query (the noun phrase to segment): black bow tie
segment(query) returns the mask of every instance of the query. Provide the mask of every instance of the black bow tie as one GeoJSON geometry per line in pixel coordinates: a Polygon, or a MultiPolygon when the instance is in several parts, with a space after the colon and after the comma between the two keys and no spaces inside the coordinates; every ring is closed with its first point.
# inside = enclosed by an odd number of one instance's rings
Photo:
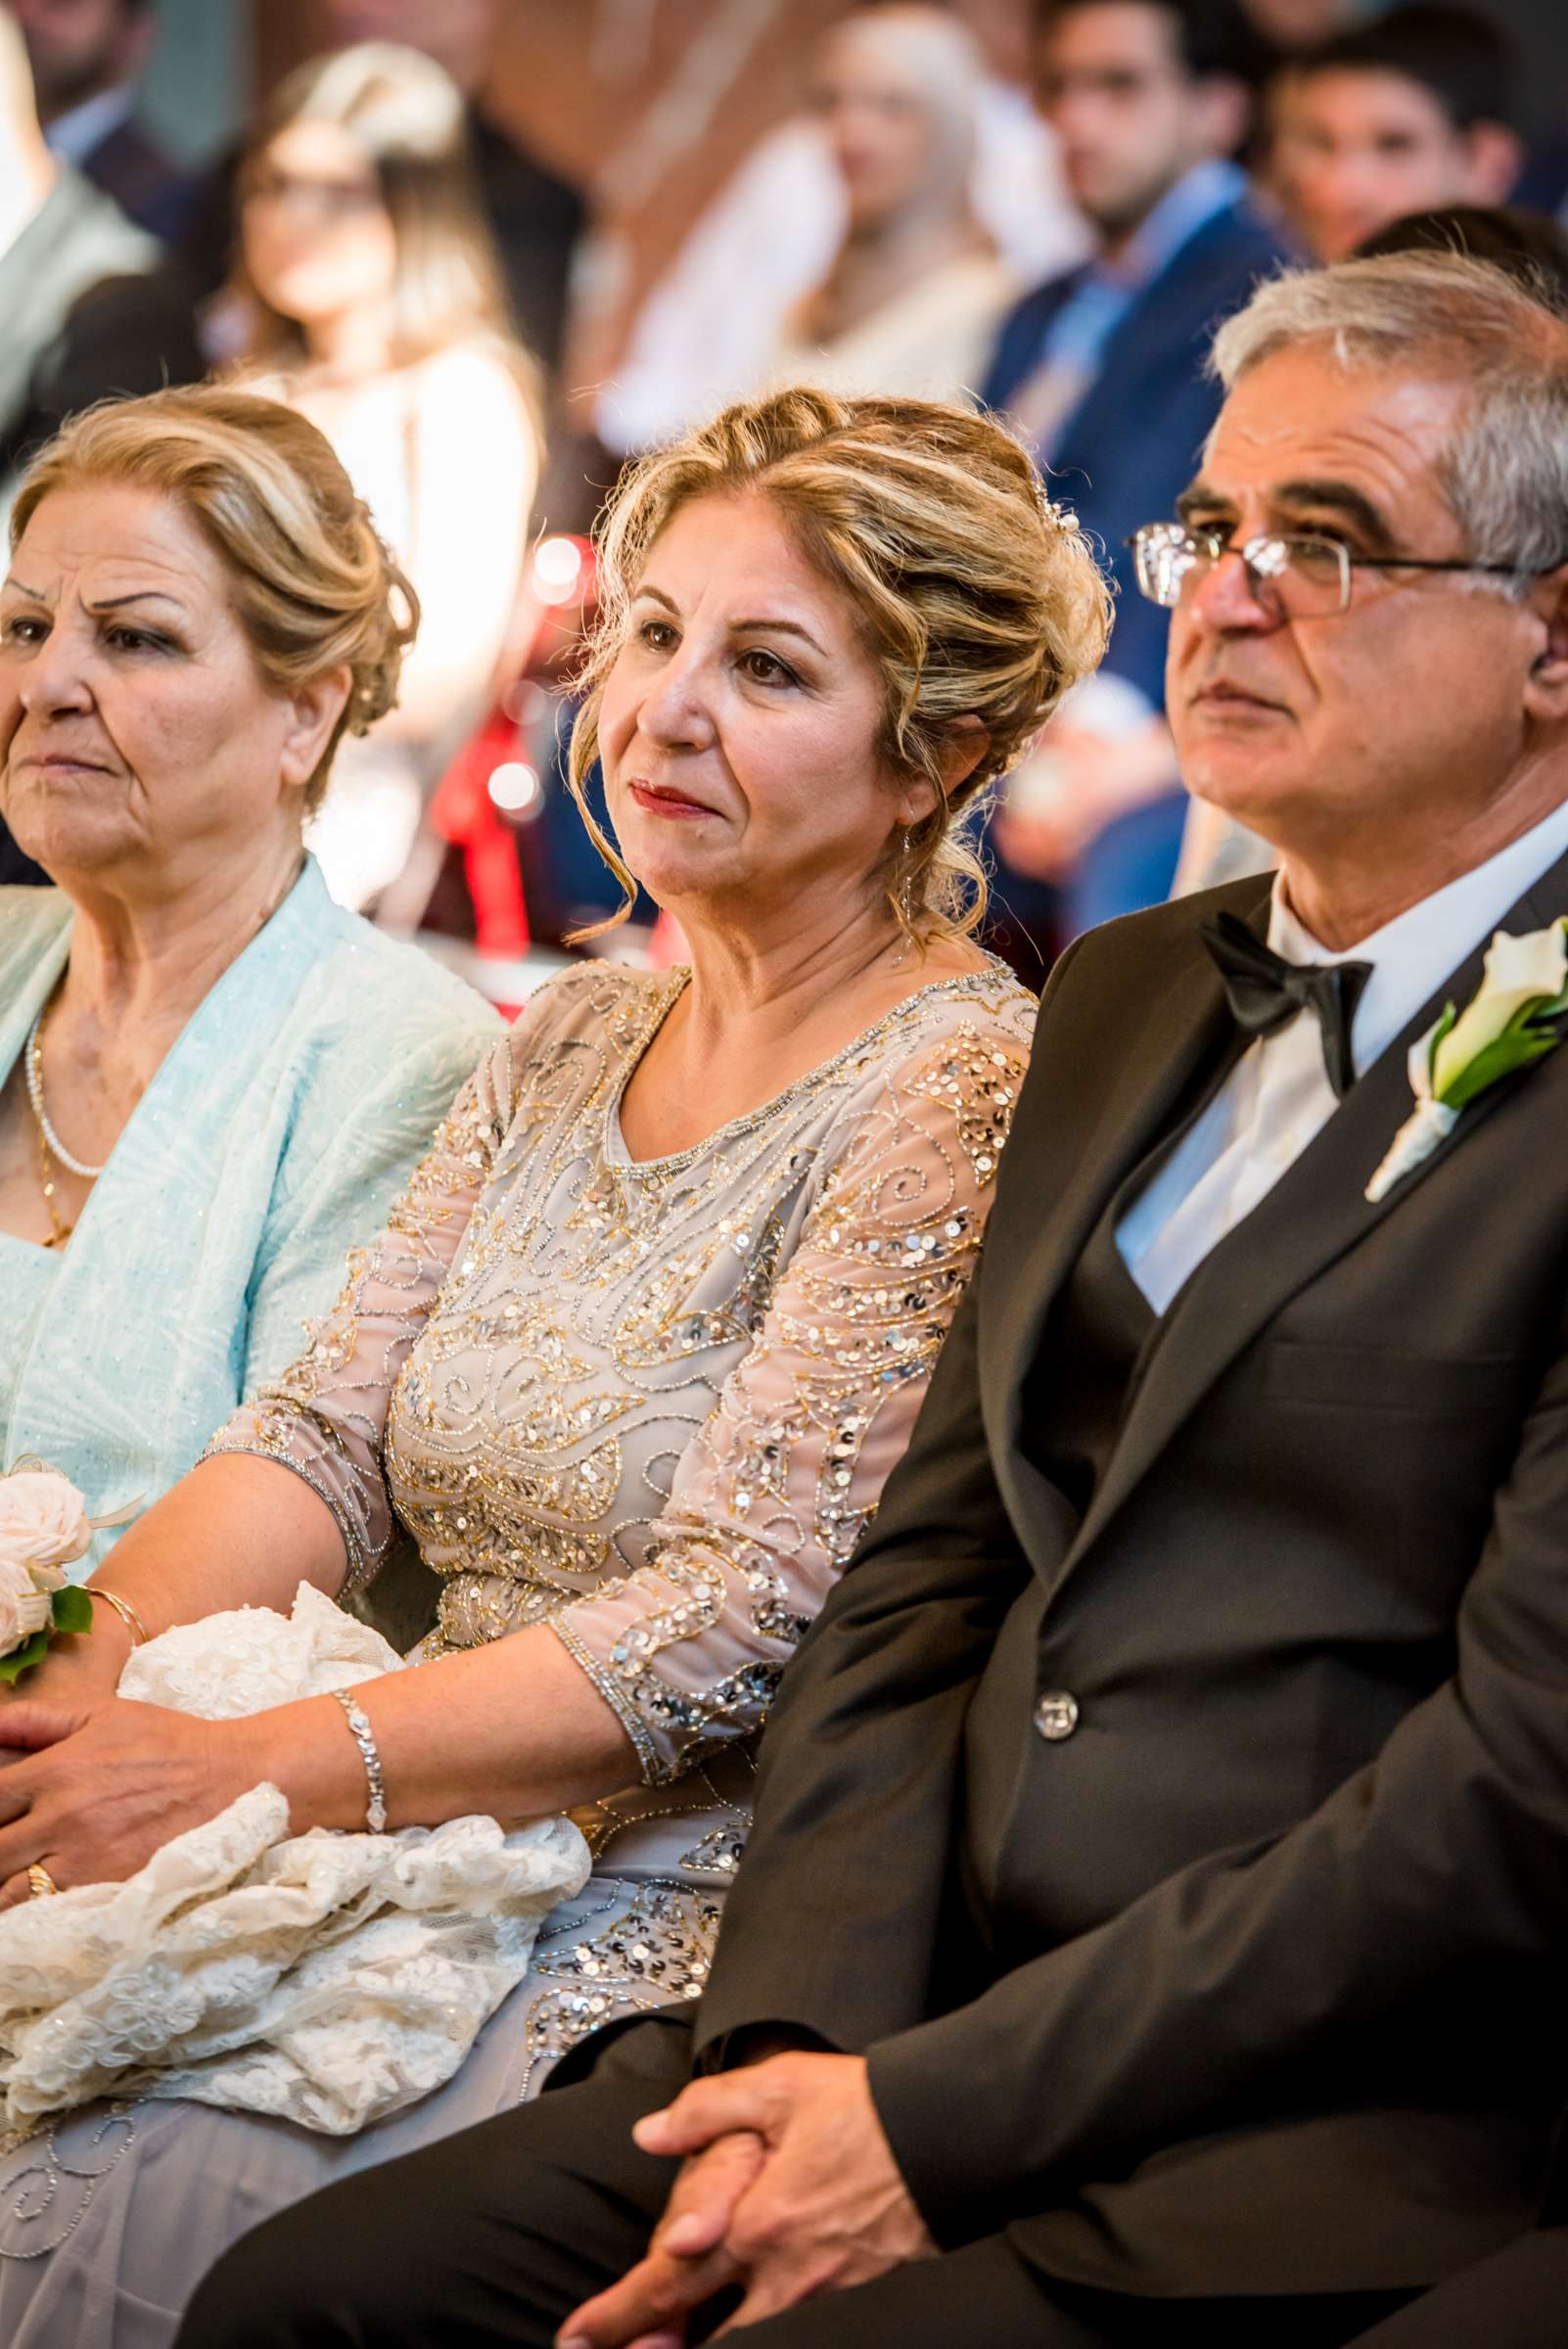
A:
{"type": "Polygon", "coordinates": [[[1356,1080],[1350,1034],[1356,1007],[1372,971],[1372,964],[1353,961],[1297,965],[1277,954],[1233,913],[1226,911],[1200,927],[1200,937],[1219,969],[1235,1022],[1250,1036],[1268,1036],[1310,1007],[1321,1026],[1325,1069],[1336,1098],[1343,1099],[1356,1080]]]}

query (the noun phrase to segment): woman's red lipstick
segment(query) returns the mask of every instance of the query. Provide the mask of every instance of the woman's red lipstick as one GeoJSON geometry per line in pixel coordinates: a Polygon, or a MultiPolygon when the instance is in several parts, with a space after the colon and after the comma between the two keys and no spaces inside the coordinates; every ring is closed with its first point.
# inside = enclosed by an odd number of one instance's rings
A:
{"type": "Polygon", "coordinates": [[[640,807],[653,814],[678,819],[713,815],[716,811],[666,786],[654,785],[638,778],[627,782],[628,794],[640,807]]]}

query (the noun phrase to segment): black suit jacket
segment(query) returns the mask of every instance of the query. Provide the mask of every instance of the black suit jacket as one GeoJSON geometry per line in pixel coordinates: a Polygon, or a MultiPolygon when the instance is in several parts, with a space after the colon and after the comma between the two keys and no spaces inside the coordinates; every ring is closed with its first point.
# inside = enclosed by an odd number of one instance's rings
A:
{"type": "MultiPolygon", "coordinates": [[[[1486,2254],[1535,2218],[1568,2066],[1568,1049],[1484,1095],[1431,1159],[1375,1207],[1363,1188],[1410,1105],[1405,1054],[1441,1006],[1479,984],[1479,947],[1358,1085],[1277,1185],[1188,1279],[1133,1385],[1114,1456],[1084,1516],[1032,1464],[1025,1393],[1064,1279],[1119,1184],[1236,1049],[1197,923],[1222,904],[1264,926],[1268,884],[1252,880],[1089,933],[1052,974],[979,1269],[874,1526],[788,1673],[763,1745],[758,1819],[697,2026],[710,2056],[743,2026],[782,2022],[869,2056],[872,2090],[896,2154],[935,2234],[948,2245],[1002,2229],[1048,2273],[1141,2294],[1314,2292],[1417,2286],[1486,2254]],[[1053,1687],[1078,1698],[1075,1733],[1046,1743],[1032,1709],[1053,1687]]],[[[1568,858],[1518,902],[1505,926],[1532,930],[1568,911],[1568,858]]]]}

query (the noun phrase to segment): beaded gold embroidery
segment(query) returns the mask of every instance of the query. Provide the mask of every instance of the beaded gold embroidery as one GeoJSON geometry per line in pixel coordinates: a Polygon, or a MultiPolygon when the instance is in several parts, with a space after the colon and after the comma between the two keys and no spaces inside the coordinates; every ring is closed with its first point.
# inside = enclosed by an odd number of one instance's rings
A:
{"type": "Polygon", "coordinates": [[[582,2039],[614,2020],[701,1996],[710,1971],[721,1913],[720,1896],[669,1881],[640,1887],[615,1921],[594,1931],[549,1942],[548,1927],[535,1948],[534,1976],[545,1984],[530,2003],[526,2019],[526,2066],[521,2094],[526,2096],[541,2085],[543,2072],[582,2039]]]}

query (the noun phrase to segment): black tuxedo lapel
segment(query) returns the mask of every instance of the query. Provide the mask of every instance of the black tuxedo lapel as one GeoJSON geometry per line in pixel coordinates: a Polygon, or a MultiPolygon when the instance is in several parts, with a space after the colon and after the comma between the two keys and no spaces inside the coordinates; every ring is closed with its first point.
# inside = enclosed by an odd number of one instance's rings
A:
{"type": "MultiPolygon", "coordinates": [[[[1462,1009],[1480,985],[1489,932],[1338,1106],[1317,1135],[1259,1205],[1197,1267],[1169,1309],[1129,1410],[1123,1436],[1063,1570],[1068,1573],[1215,1381],[1300,1289],[1398,1211],[1418,1186],[1431,1179],[1485,1120],[1542,1073],[1545,1062],[1492,1087],[1465,1111],[1443,1144],[1375,1206],[1365,1201],[1365,1187],[1413,1104],[1407,1070],[1408,1051],[1451,1000],[1462,1009]]],[[[1565,856],[1516,901],[1497,927],[1517,934],[1544,927],[1568,910],[1568,862],[1565,856]]]]}

